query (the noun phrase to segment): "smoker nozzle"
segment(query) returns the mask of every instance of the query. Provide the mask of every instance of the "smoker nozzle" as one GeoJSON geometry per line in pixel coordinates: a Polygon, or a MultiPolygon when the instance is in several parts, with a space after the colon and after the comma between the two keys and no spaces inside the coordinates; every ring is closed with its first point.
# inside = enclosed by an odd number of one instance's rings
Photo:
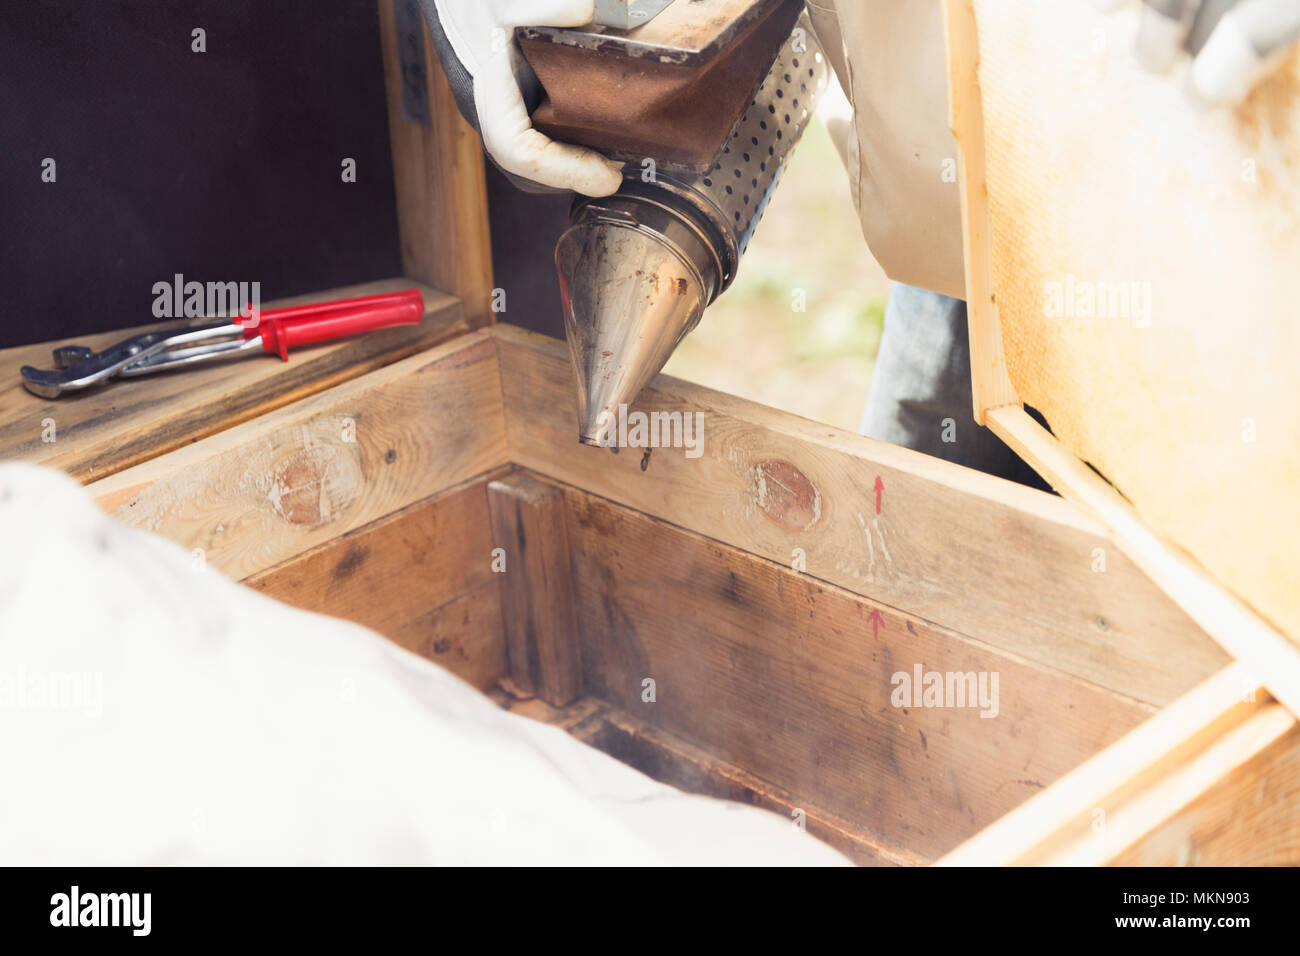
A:
{"type": "Polygon", "coordinates": [[[696,324],[722,286],[723,268],[712,238],[690,215],[662,201],[628,190],[607,199],[579,201],[570,225],[557,244],[555,258],[562,293],[566,334],[576,375],[580,441],[592,445],[613,445],[620,408],[630,406],[671,355],[680,341],[696,324]]]}

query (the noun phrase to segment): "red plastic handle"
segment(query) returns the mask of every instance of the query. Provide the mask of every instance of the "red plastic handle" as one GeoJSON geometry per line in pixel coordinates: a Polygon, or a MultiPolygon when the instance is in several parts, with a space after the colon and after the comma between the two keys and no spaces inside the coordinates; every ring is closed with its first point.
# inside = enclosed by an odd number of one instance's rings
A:
{"type": "Polygon", "coordinates": [[[417,288],[397,292],[262,311],[254,324],[245,323],[245,338],[260,335],[265,351],[288,361],[288,350],[303,345],[336,339],[399,325],[417,324],[424,318],[424,298],[417,288]]]}

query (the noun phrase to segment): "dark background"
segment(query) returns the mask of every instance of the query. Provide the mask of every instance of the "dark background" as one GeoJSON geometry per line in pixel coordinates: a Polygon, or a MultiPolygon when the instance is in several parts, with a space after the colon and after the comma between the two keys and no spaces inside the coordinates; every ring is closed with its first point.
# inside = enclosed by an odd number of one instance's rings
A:
{"type": "MultiPolygon", "coordinates": [[[[377,10],[371,0],[0,0],[0,348],[153,322],[153,284],[181,272],[188,281],[260,281],[263,300],[397,275],[401,272],[377,10]],[[57,162],[57,183],[40,181],[45,156],[57,162]],[[357,182],[341,181],[343,158],[357,160],[357,182]],[[193,28],[206,29],[206,53],[191,52],[193,28]]],[[[567,197],[521,195],[489,167],[494,258],[511,322],[561,334],[550,251],[566,217],[567,197]]]]}

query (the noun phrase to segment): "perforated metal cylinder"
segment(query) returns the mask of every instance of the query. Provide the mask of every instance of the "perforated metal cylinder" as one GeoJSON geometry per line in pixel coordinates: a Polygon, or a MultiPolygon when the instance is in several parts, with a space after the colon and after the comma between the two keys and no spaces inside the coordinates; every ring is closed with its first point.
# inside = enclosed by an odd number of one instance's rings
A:
{"type": "MultiPolygon", "coordinates": [[[[750,106],[736,123],[711,170],[687,184],[707,202],[714,221],[725,227],[737,261],[743,255],[793,150],[811,118],[831,76],[830,66],[815,38],[805,12],[757,91],[750,106]]],[[[725,276],[723,288],[732,278],[725,276]]]]}

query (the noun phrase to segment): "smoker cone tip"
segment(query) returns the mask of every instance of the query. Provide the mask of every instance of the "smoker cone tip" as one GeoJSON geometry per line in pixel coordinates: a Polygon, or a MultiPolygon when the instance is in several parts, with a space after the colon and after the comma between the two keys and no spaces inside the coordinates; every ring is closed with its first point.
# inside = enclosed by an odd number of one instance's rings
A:
{"type": "Polygon", "coordinates": [[[597,420],[595,425],[588,427],[580,426],[578,439],[580,443],[591,447],[606,448],[617,454],[619,450],[616,438],[616,431],[611,431],[612,419],[605,421],[609,413],[605,412],[597,420]]]}
{"type": "Polygon", "coordinates": [[[556,248],[556,262],[564,305],[565,330],[578,387],[579,441],[587,446],[616,446],[621,411],[634,403],[643,388],[660,371],[685,333],[697,323],[715,285],[705,281],[693,263],[659,232],[629,226],[623,221],[585,221],[564,232],[556,248]]]}

